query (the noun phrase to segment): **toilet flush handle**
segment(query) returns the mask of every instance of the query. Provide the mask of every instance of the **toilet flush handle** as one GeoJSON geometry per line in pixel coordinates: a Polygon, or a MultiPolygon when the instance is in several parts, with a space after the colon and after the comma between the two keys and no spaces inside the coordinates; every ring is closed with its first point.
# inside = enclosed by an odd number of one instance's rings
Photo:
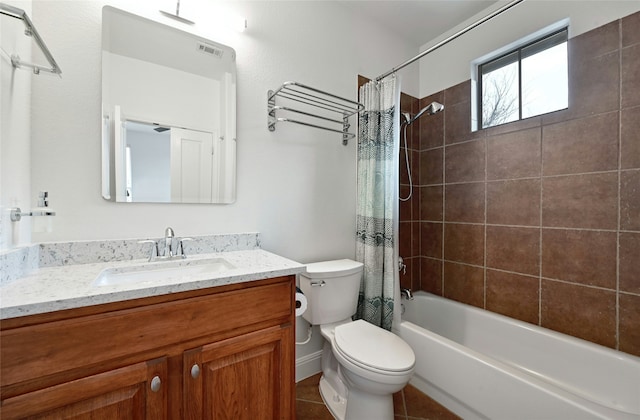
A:
{"type": "Polygon", "coordinates": [[[324,280],[315,280],[310,282],[310,286],[315,287],[322,287],[326,284],[324,280]]]}

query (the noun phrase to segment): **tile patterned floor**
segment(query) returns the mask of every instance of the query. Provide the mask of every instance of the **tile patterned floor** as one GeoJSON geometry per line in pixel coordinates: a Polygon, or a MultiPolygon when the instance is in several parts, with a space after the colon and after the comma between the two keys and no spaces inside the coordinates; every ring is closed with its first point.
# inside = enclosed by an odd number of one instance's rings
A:
{"type": "MultiPolygon", "coordinates": [[[[460,418],[421,392],[411,385],[407,385],[403,390],[394,395],[394,402],[395,420],[458,420],[460,418]]],[[[324,405],[318,389],[318,385],[321,374],[318,374],[299,382],[296,386],[296,411],[298,420],[333,420],[332,416],[324,405]]]]}

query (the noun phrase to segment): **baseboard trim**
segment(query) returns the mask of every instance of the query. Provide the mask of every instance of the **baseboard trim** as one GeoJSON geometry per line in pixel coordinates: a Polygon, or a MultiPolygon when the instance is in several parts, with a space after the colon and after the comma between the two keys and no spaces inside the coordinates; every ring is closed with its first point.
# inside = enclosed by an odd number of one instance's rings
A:
{"type": "Polygon", "coordinates": [[[322,371],[321,370],[322,350],[320,350],[296,359],[295,372],[295,377],[296,383],[309,377],[310,377],[322,371]]]}

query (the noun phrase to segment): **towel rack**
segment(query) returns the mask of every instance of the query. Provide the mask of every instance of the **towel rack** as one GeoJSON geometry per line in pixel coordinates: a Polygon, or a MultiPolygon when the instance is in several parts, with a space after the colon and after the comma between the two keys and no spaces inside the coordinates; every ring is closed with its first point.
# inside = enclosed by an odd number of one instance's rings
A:
{"type": "Polygon", "coordinates": [[[43,40],[38,33],[35,27],[25,11],[21,9],[4,3],[0,3],[0,14],[23,21],[24,27],[24,32],[25,36],[32,37],[35,42],[50,65],[50,68],[48,67],[24,61],[16,54],[9,55],[3,48],[2,52],[10,58],[12,65],[16,68],[30,68],[36,75],[43,71],[49,72],[61,76],[61,70],[43,40]]]}
{"type": "Polygon", "coordinates": [[[268,91],[268,130],[275,131],[276,122],[289,122],[326,130],[342,134],[343,144],[347,145],[349,139],[355,138],[355,134],[349,132],[350,125],[348,120],[350,116],[358,113],[364,109],[363,105],[357,102],[349,100],[297,82],[288,81],[277,89],[268,91]],[[287,116],[291,113],[302,115],[304,119],[295,119],[285,116],[277,116],[276,112],[284,112],[287,116]],[[282,104],[276,106],[277,101],[282,104]]]}

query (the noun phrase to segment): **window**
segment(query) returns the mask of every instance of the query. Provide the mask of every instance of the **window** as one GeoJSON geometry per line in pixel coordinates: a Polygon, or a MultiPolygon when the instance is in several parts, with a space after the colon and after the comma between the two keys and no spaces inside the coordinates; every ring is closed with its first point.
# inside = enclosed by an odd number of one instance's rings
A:
{"type": "Polygon", "coordinates": [[[568,78],[567,45],[568,31],[566,27],[561,30],[514,49],[491,60],[478,65],[477,93],[479,126],[485,128],[568,108],[568,78]]]}

